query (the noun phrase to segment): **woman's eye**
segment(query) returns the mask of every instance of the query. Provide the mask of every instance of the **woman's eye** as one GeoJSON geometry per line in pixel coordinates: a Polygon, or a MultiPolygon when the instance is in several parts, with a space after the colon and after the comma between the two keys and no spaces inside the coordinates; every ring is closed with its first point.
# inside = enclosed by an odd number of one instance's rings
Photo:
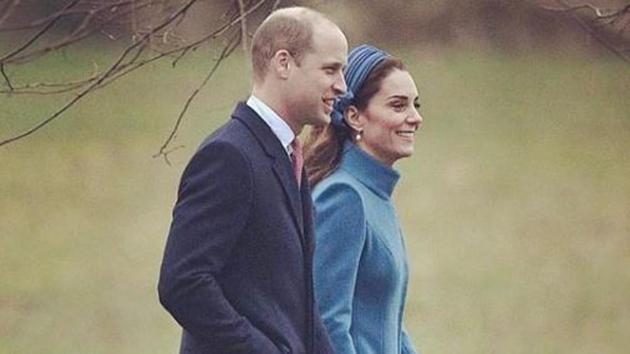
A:
{"type": "Polygon", "coordinates": [[[393,105],[392,103],[392,108],[393,106],[394,110],[398,112],[404,110],[405,106],[404,104],[400,103],[394,103],[393,105]]]}

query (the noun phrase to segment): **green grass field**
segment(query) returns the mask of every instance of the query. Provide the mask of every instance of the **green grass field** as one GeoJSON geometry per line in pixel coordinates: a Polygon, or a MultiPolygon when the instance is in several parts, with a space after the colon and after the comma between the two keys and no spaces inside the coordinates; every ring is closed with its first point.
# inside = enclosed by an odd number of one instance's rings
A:
{"type": "MultiPolygon", "coordinates": [[[[425,353],[623,354],[630,345],[630,71],[625,63],[568,56],[523,55],[516,57],[464,50],[435,53],[408,49],[400,52],[419,86],[425,121],[414,156],[397,165],[403,175],[395,196],[404,227],[412,270],[406,324],[417,346],[425,353]]],[[[235,101],[247,97],[249,84],[243,58],[235,56],[225,63],[191,108],[174,145],[186,145],[171,154],[172,166],[151,157],[159,149],[190,91],[202,80],[212,63],[199,52],[173,69],[165,62],[134,74],[86,99],[45,130],[21,142],[0,149],[0,353],[93,354],[176,353],[180,329],[158,303],[155,287],[180,172],[201,139],[228,118],[235,101]]],[[[29,127],[61,104],[60,98],[0,96],[0,139],[29,127]]],[[[87,49],[76,56],[54,56],[18,75],[18,79],[52,79],[91,70],[91,60],[104,63],[100,52],[87,49]]]]}

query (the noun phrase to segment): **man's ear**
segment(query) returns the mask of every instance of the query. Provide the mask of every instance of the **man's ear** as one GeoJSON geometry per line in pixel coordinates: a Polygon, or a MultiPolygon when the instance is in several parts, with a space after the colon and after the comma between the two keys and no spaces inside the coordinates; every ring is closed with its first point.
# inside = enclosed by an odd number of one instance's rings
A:
{"type": "Polygon", "coordinates": [[[357,132],[361,132],[363,130],[365,122],[364,123],[364,118],[359,112],[356,106],[351,105],[345,110],[344,118],[346,122],[351,128],[357,132]]]}
{"type": "Polygon", "coordinates": [[[294,65],[293,57],[290,52],[285,49],[281,49],[276,52],[272,58],[270,67],[273,73],[279,78],[284,79],[288,79],[290,71],[294,65]]]}

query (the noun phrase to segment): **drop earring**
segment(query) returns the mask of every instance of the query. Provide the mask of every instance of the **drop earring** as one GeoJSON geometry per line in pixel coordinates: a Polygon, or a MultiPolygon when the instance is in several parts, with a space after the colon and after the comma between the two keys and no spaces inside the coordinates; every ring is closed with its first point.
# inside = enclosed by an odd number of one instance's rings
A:
{"type": "Polygon", "coordinates": [[[356,141],[360,141],[362,137],[362,132],[360,131],[356,134],[355,139],[356,141]]]}

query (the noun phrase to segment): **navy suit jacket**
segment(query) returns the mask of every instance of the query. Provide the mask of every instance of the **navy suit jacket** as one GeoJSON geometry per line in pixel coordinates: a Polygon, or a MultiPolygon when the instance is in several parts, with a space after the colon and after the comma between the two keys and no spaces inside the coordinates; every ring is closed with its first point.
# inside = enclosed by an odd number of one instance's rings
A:
{"type": "Polygon", "coordinates": [[[289,157],[278,139],[262,119],[247,105],[240,103],[235,109],[231,120],[205,140],[184,170],[163,259],[158,288],[161,303],[183,328],[180,353],[196,354],[259,353],[263,354],[288,353],[328,354],[333,351],[314,302],[312,271],[314,245],[311,196],[304,173],[302,177],[302,190],[298,189],[289,157]]]}

